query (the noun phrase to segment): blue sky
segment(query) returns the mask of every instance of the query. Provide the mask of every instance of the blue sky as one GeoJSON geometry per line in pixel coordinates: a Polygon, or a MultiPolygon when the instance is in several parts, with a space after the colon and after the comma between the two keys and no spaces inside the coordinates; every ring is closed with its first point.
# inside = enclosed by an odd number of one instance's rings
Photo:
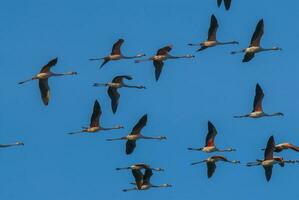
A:
{"type": "MultiPolygon", "coordinates": [[[[243,163],[264,157],[259,149],[265,146],[268,137],[273,133],[277,142],[289,141],[299,145],[298,106],[298,71],[297,61],[299,28],[294,25],[299,16],[298,10],[299,2],[267,1],[233,1],[231,10],[217,9],[216,0],[203,1],[187,0],[115,1],[94,0],[86,1],[11,0],[3,2],[0,11],[1,24],[0,31],[0,63],[1,85],[0,143],[9,143],[18,140],[24,141],[25,147],[0,149],[1,176],[0,199],[5,200],[31,199],[60,200],[99,199],[155,199],[170,198],[174,200],[185,198],[236,199],[250,200],[258,197],[276,199],[298,197],[297,183],[299,166],[289,165],[284,168],[275,166],[271,181],[266,183],[263,168],[246,168],[243,163]],[[96,63],[87,60],[92,57],[104,56],[110,53],[111,45],[119,38],[124,38],[123,52],[129,55],[142,52],[149,56],[155,54],[157,49],[168,44],[174,44],[172,54],[177,55],[189,53],[195,54],[195,59],[167,61],[158,84],[154,80],[154,73],[152,63],[135,64],[131,61],[110,62],[100,71],[96,63]],[[219,147],[233,146],[238,151],[224,154],[230,159],[240,159],[243,164],[238,166],[220,163],[212,179],[206,179],[206,165],[190,166],[191,162],[204,159],[211,155],[197,152],[189,152],[185,149],[190,146],[203,146],[208,120],[212,121],[218,130],[216,142],[219,147]],[[136,162],[144,162],[167,169],[164,173],[155,173],[151,183],[171,183],[174,187],[138,192],[123,193],[121,189],[129,187],[133,179],[130,172],[120,172],[113,170],[136,162]],[[49,107],[43,106],[38,89],[38,82],[33,82],[19,86],[16,82],[30,77],[39,71],[41,66],[54,57],[60,58],[58,64],[52,70],[56,72],[77,71],[79,76],[54,78],[49,81],[52,93],[49,107]],[[146,135],[167,135],[168,141],[138,141],[136,151],[128,157],[124,152],[124,142],[105,142],[106,138],[123,136],[129,132],[140,117],[148,112],[148,124],[142,132],[146,135]],[[241,55],[232,56],[228,53],[248,45],[256,24],[260,18],[264,18],[266,30],[261,44],[266,47],[279,46],[283,48],[282,52],[261,53],[249,63],[243,64],[241,55]],[[120,104],[116,115],[112,114],[106,89],[91,87],[92,83],[109,81],[116,75],[131,75],[135,78],[127,83],[147,86],[147,90],[122,89],[120,104]],[[65,134],[88,124],[95,98],[99,100],[103,109],[102,124],[106,126],[121,124],[125,126],[124,130],[87,135],[70,136],[65,134]],[[285,117],[253,120],[231,118],[237,114],[245,114],[251,110],[255,86],[258,81],[265,92],[264,109],[269,112],[283,112],[285,117]],[[191,42],[198,42],[206,39],[211,14],[215,14],[219,23],[218,37],[219,41],[236,40],[240,42],[240,46],[223,46],[196,53],[196,49],[185,45],[191,42]]],[[[287,159],[298,159],[299,155],[291,151],[280,154],[287,159]]]]}

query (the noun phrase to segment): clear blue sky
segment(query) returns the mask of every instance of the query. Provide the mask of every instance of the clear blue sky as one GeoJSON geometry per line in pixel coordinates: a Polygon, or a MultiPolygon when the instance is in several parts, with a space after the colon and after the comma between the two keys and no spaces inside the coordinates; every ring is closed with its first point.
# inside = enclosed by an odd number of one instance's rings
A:
{"type": "MultiPolygon", "coordinates": [[[[265,145],[268,137],[273,133],[277,142],[289,141],[299,145],[298,104],[299,94],[297,88],[299,83],[297,62],[299,29],[297,24],[299,1],[233,1],[230,12],[216,6],[216,0],[199,1],[195,0],[107,1],[101,0],[79,1],[12,0],[3,2],[0,9],[1,24],[0,29],[0,73],[1,78],[0,95],[0,143],[8,143],[20,140],[26,142],[24,147],[0,149],[0,200],[42,200],[120,199],[143,200],[168,198],[173,200],[188,199],[238,199],[247,200],[267,198],[271,199],[298,198],[299,166],[274,167],[272,180],[267,184],[262,168],[246,168],[244,163],[263,157],[263,152],[259,150],[265,145]],[[124,38],[123,52],[129,55],[141,52],[152,55],[161,47],[172,42],[174,55],[195,53],[196,59],[167,61],[159,82],[155,83],[152,63],[135,64],[131,61],[111,62],[100,71],[96,63],[87,60],[91,57],[104,56],[110,53],[111,45],[119,38],[124,38]],[[190,166],[190,162],[207,158],[210,154],[186,151],[187,146],[203,146],[208,120],[212,121],[218,130],[216,141],[219,147],[233,146],[238,152],[224,154],[230,159],[240,159],[244,164],[238,166],[220,163],[212,179],[206,179],[206,165],[190,166]],[[152,178],[153,183],[172,183],[173,188],[151,190],[143,192],[122,193],[121,189],[129,187],[133,179],[130,172],[116,172],[115,168],[142,161],[167,170],[163,173],[156,173],[152,178]],[[32,82],[25,85],[17,85],[18,81],[28,78],[39,71],[41,66],[57,55],[60,59],[53,72],[77,71],[79,76],[54,78],[49,81],[52,93],[49,107],[43,106],[38,89],[38,82],[32,82]],[[148,126],[142,131],[146,135],[167,135],[168,141],[139,141],[135,152],[130,157],[124,154],[124,142],[105,142],[106,138],[123,136],[128,133],[139,118],[148,112],[148,126]],[[132,75],[135,79],[126,83],[146,85],[148,89],[143,91],[122,89],[119,108],[116,115],[112,114],[106,89],[90,87],[93,82],[105,82],[111,80],[114,75],[132,75]],[[262,42],[264,47],[281,46],[284,51],[258,54],[250,63],[243,64],[241,55],[232,56],[228,52],[247,46],[259,18],[265,18],[265,33],[262,42]],[[126,129],[90,135],[78,135],[72,136],[65,134],[88,124],[95,98],[100,101],[103,110],[102,125],[109,126],[122,123],[126,129]],[[211,14],[215,14],[219,22],[218,40],[224,41],[233,39],[240,42],[240,46],[223,46],[196,53],[195,49],[185,44],[206,39],[211,14]],[[264,111],[285,113],[285,118],[247,119],[233,119],[233,115],[251,112],[255,86],[258,81],[265,92],[264,111]]],[[[281,154],[287,159],[299,159],[299,154],[289,151],[281,154]]]]}

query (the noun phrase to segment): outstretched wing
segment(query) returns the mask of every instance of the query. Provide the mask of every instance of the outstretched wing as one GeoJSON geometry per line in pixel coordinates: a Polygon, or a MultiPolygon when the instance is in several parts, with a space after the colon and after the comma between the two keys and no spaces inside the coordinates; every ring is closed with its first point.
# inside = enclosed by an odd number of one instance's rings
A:
{"type": "Polygon", "coordinates": [[[264,160],[272,160],[273,158],[273,154],[275,146],[275,141],[273,136],[271,136],[268,140],[266,148],[264,154],[264,160]]]}
{"type": "Polygon", "coordinates": [[[164,65],[164,62],[162,61],[153,61],[153,62],[155,69],[155,77],[156,81],[158,81],[164,65]]]}
{"type": "Polygon", "coordinates": [[[94,104],[93,111],[90,121],[90,127],[99,127],[99,120],[102,113],[100,105],[98,101],[96,100],[94,104]]]}
{"type": "Polygon", "coordinates": [[[39,82],[39,86],[42,100],[44,104],[45,105],[47,106],[49,102],[50,96],[50,89],[48,83],[48,79],[40,79],[39,82]]]}
{"type": "Polygon", "coordinates": [[[113,78],[112,82],[115,83],[121,83],[122,82],[124,78],[128,80],[132,80],[132,77],[127,75],[123,75],[121,76],[117,76],[113,78]]]}
{"type": "Polygon", "coordinates": [[[214,172],[215,172],[216,166],[215,162],[207,162],[207,172],[208,178],[211,178],[214,172]]]}
{"type": "Polygon", "coordinates": [[[208,124],[208,133],[206,137],[206,143],[205,145],[206,147],[215,146],[214,141],[216,134],[217,136],[217,131],[213,124],[209,121],[208,124]]]}
{"type": "Polygon", "coordinates": [[[161,48],[157,51],[156,55],[166,55],[171,51],[172,47],[172,45],[167,45],[169,46],[166,46],[162,48],[161,48]]]}
{"type": "Polygon", "coordinates": [[[133,127],[131,134],[132,135],[140,134],[140,133],[144,126],[145,128],[147,121],[147,114],[146,114],[141,117],[143,118],[140,118],[136,125],[133,127]]]}
{"type": "Polygon", "coordinates": [[[260,46],[260,41],[264,32],[264,22],[262,18],[258,23],[257,25],[254,33],[251,40],[250,46],[260,46]]]}
{"type": "Polygon", "coordinates": [[[127,155],[131,154],[134,150],[136,146],[136,141],[134,140],[127,140],[126,145],[126,153],[127,155]]]}
{"type": "Polygon", "coordinates": [[[224,3],[226,10],[229,10],[231,5],[231,0],[224,0],[224,3]]]}
{"type": "Polygon", "coordinates": [[[256,86],[255,96],[253,106],[253,112],[257,111],[261,111],[263,110],[262,107],[262,103],[264,96],[263,90],[262,89],[258,83],[256,86]]]}
{"type": "Polygon", "coordinates": [[[216,35],[218,27],[218,22],[215,16],[213,14],[211,17],[210,28],[209,26],[208,37],[208,41],[216,41],[216,35]]]}
{"type": "Polygon", "coordinates": [[[45,73],[50,71],[51,67],[52,67],[57,64],[58,58],[57,57],[55,58],[50,61],[45,65],[43,66],[40,72],[41,73],[45,73]]]}
{"type": "Polygon", "coordinates": [[[120,50],[122,43],[123,45],[124,40],[123,39],[119,39],[115,44],[114,42],[114,46],[113,44],[111,55],[121,55],[121,50],[120,50]]]}
{"type": "Polygon", "coordinates": [[[244,57],[243,58],[242,62],[248,62],[254,58],[255,54],[253,53],[245,53],[244,57]]]}
{"type": "Polygon", "coordinates": [[[220,7],[222,2],[222,0],[217,0],[217,6],[220,7]]]}
{"type": "Polygon", "coordinates": [[[134,169],[133,168],[132,173],[135,179],[135,183],[136,183],[138,189],[141,189],[143,182],[143,175],[141,171],[142,170],[134,169]]]}
{"type": "Polygon", "coordinates": [[[148,185],[146,184],[150,184],[150,179],[153,174],[151,169],[147,168],[145,171],[143,178],[143,184],[148,185]]]}
{"type": "Polygon", "coordinates": [[[272,174],[272,172],[273,166],[264,166],[265,174],[267,182],[268,181],[270,181],[272,174]]]}
{"type": "Polygon", "coordinates": [[[119,101],[120,95],[117,90],[116,88],[110,87],[108,89],[108,94],[111,100],[111,105],[113,113],[116,113],[119,101]]]}

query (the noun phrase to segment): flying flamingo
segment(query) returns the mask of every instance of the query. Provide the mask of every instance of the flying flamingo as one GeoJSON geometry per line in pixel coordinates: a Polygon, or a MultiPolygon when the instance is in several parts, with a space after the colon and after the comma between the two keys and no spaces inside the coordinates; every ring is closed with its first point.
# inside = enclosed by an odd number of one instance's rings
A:
{"type": "Polygon", "coordinates": [[[264,152],[264,160],[261,160],[257,159],[256,162],[253,162],[247,163],[247,166],[251,167],[252,166],[257,166],[261,165],[264,167],[266,179],[268,181],[270,181],[272,175],[272,171],[273,165],[278,164],[282,167],[284,167],[284,164],[287,163],[298,163],[299,161],[295,160],[289,160],[287,161],[282,158],[283,157],[273,156],[273,154],[275,147],[275,141],[273,136],[270,136],[270,138],[268,140],[266,148],[264,152]]]}
{"type": "Polygon", "coordinates": [[[207,174],[208,178],[211,178],[214,172],[215,172],[216,166],[216,162],[221,161],[229,163],[237,164],[241,162],[240,161],[234,160],[231,161],[226,158],[223,156],[212,156],[207,159],[202,161],[191,163],[191,165],[194,165],[206,162],[207,166],[207,174]]]}
{"type": "Polygon", "coordinates": [[[126,145],[126,153],[127,155],[131,154],[134,150],[136,146],[136,140],[141,139],[154,139],[161,140],[168,139],[164,136],[159,136],[153,137],[145,136],[141,134],[141,130],[146,126],[147,120],[147,114],[145,114],[138,122],[134,127],[132,131],[129,135],[119,138],[111,139],[107,139],[107,141],[122,140],[127,140],[126,145]]]}
{"type": "Polygon", "coordinates": [[[55,76],[73,75],[77,75],[77,72],[56,73],[50,72],[51,68],[57,64],[58,58],[55,58],[50,61],[44,66],[43,66],[41,70],[38,74],[34,76],[30,79],[23,81],[19,82],[19,84],[22,84],[28,82],[32,80],[39,80],[39,86],[41,94],[41,97],[43,101],[44,105],[48,105],[50,97],[50,89],[48,83],[48,78],[55,76]]]}
{"type": "Polygon", "coordinates": [[[132,80],[132,78],[131,76],[123,75],[121,76],[117,76],[113,78],[112,82],[108,83],[95,83],[93,86],[97,87],[102,86],[108,87],[108,94],[111,100],[111,105],[113,113],[116,113],[119,102],[120,94],[118,93],[118,89],[121,88],[130,88],[145,89],[145,87],[143,86],[131,86],[124,83],[124,79],[131,80],[132,80]]]}
{"type": "Polygon", "coordinates": [[[151,169],[145,169],[144,175],[140,169],[134,169],[133,168],[132,173],[135,179],[135,183],[130,183],[137,186],[133,187],[135,188],[125,189],[123,189],[124,192],[138,190],[147,190],[151,188],[160,188],[171,187],[173,186],[169,184],[155,185],[154,185],[150,183],[150,179],[153,174],[151,169]]]}
{"type": "Polygon", "coordinates": [[[273,51],[282,50],[282,49],[278,47],[268,48],[262,48],[260,45],[260,41],[263,35],[264,31],[264,22],[262,18],[258,23],[256,27],[255,31],[252,37],[251,42],[249,47],[240,51],[234,51],[230,53],[232,54],[241,53],[245,53],[244,57],[242,62],[248,62],[252,59],[254,58],[256,52],[257,53],[265,51],[273,51]]]}
{"type": "MultiPolygon", "coordinates": [[[[299,152],[299,147],[294,145],[290,143],[281,143],[276,145],[275,145],[274,149],[275,150],[273,151],[278,153],[283,151],[284,150],[290,149],[295,151],[298,152],[299,152]]],[[[261,150],[266,150],[264,149],[263,149],[261,150]]]]}
{"type": "Polygon", "coordinates": [[[146,169],[150,169],[156,171],[164,171],[164,169],[160,168],[153,168],[149,165],[144,163],[137,163],[132,165],[128,167],[115,168],[117,169],[115,170],[137,170],[146,169]]]}
{"type": "MultiPolygon", "coordinates": [[[[224,0],[224,3],[226,10],[229,10],[231,5],[231,0],[224,0]]],[[[222,3],[222,0],[217,0],[217,4],[219,8],[220,7],[222,3]]]]}
{"type": "Polygon", "coordinates": [[[222,152],[228,152],[235,151],[235,149],[231,148],[224,149],[222,150],[217,148],[215,145],[214,141],[217,134],[217,131],[213,124],[209,121],[208,122],[208,132],[206,136],[206,140],[205,147],[201,148],[188,148],[188,150],[192,150],[201,151],[208,153],[215,152],[215,151],[222,152]]]}
{"type": "Polygon", "coordinates": [[[249,114],[238,116],[233,116],[236,118],[242,118],[246,117],[253,118],[267,117],[278,116],[283,116],[283,113],[279,112],[271,114],[264,113],[263,109],[262,108],[262,103],[264,96],[263,90],[262,89],[258,83],[256,86],[255,96],[253,105],[253,109],[251,113],[249,114]]]}
{"type": "Polygon", "coordinates": [[[256,162],[253,162],[247,163],[247,166],[251,167],[252,166],[257,166],[261,165],[264,167],[266,179],[268,181],[270,181],[272,175],[272,171],[273,165],[278,164],[282,167],[284,167],[284,164],[287,163],[298,163],[299,161],[295,160],[283,160],[283,158],[282,157],[274,156],[273,155],[275,148],[275,141],[273,136],[269,136],[271,137],[268,140],[267,145],[265,149],[264,156],[264,160],[261,160],[257,159],[256,162]]]}
{"type": "Polygon", "coordinates": [[[155,75],[156,81],[158,81],[163,67],[164,65],[164,61],[168,59],[172,59],[189,58],[194,58],[194,56],[189,54],[181,56],[173,56],[169,54],[169,53],[173,47],[172,45],[169,45],[159,49],[156,54],[156,55],[151,57],[147,59],[141,60],[135,60],[135,63],[138,63],[146,61],[153,61],[153,62],[155,69],[155,75]]]}
{"type": "Polygon", "coordinates": [[[19,141],[11,144],[0,144],[0,148],[3,148],[17,146],[23,146],[24,144],[25,143],[19,141]]]}
{"type": "Polygon", "coordinates": [[[218,46],[219,45],[234,44],[238,44],[238,42],[236,41],[225,42],[221,42],[217,41],[216,37],[217,33],[218,26],[218,22],[215,16],[213,15],[212,15],[209,29],[208,33],[208,37],[207,41],[202,42],[198,44],[188,44],[191,46],[201,46],[201,48],[196,51],[201,51],[206,49],[210,47],[218,46]]]}
{"type": "Polygon", "coordinates": [[[68,133],[70,134],[83,133],[93,133],[101,131],[106,131],[110,130],[121,129],[125,127],[119,125],[112,128],[105,128],[100,125],[99,121],[102,114],[101,108],[99,102],[96,100],[94,104],[93,111],[90,121],[90,126],[88,127],[83,127],[83,129],[79,131],[75,132],[68,133]]]}
{"type": "Polygon", "coordinates": [[[124,56],[121,52],[121,47],[124,42],[124,40],[123,39],[119,39],[116,43],[115,42],[112,48],[111,54],[105,57],[101,58],[93,58],[88,60],[92,61],[99,60],[104,60],[100,67],[101,68],[107,63],[110,61],[124,59],[130,59],[139,58],[145,56],[145,54],[138,54],[135,56],[124,56]]]}

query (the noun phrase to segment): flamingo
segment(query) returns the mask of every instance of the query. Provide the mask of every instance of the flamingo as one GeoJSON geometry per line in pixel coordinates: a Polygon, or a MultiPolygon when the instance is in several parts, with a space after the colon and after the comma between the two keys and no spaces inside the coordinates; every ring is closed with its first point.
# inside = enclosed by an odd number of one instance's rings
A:
{"type": "Polygon", "coordinates": [[[101,131],[105,131],[119,129],[125,128],[123,126],[119,125],[116,126],[111,128],[105,128],[100,125],[99,121],[102,114],[102,111],[99,102],[96,100],[94,104],[93,111],[90,122],[90,126],[88,127],[83,127],[83,129],[79,131],[74,132],[70,132],[69,134],[84,133],[93,133],[101,131]]]}
{"type": "Polygon", "coordinates": [[[134,127],[129,135],[119,138],[111,139],[107,139],[107,141],[123,140],[127,140],[126,145],[126,153],[127,155],[131,154],[134,150],[136,146],[136,141],[140,139],[150,139],[163,140],[168,139],[164,136],[159,136],[153,137],[145,136],[141,134],[141,130],[146,126],[147,120],[147,114],[144,114],[138,122],[134,127]]]}
{"type": "Polygon", "coordinates": [[[124,59],[132,59],[139,58],[145,56],[145,54],[141,53],[142,54],[138,54],[135,56],[124,56],[121,52],[121,47],[124,42],[124,39],[120,39],[115,43],[114,44],[112,48],[111,54],[105,57],[101,58],[93,58],[88,60],[92,61],[99,60],[104,60],[100,67],[101,68],[110,61],[124,59]]]}
{"type": "Polygon", "coordinates": [[[140,169],[134,169],[133,168],[132,173],[135,179],[135,183],[130,183],[137,186],[133,187],[135,188],[125,189],[123,189],[124,192],[138,190],[147,190],[151,188],[160,188],[171,187],[173,186],[169,184],[155,185],[154,185],[150,183],[150,179],[153,174],[151,169],[145,169],[144,175],[140,169]]]}
{"type": "MultiPolygon", "coordinates": [[[[299,147],[294,145],[290,143],[281,143],[276,145],[275,145],[274,149],[275,150],[273,151],[278,153],[283,151],[284,150],[290,149],[295,151],[298,152],[299,152],[299,147]]],[[[263,149],[261,150],[266,150],[264,149],[263,149]]]]}
{"type": "Polygon", "coordinates": [[[137,170],[146,169],[150,169],[156,171],[164,171],[164,169],[160,168],[153,168],[149,165],[144,163],[137,163],[132,165],[128,167],[115,168],[117,169],[115,170],[137,170]]]}
{"type": "Polygon", "coordinates": [[[58,58],[55,58],[50,61],[44,66],[43,66],[41,70],[38,74],[34,76],[30,79],[23,81],[19,82],[19,84],[23,84],[32,80],[39,80],[39,86],[41,94],[41,97],[44,104],[45,105],[47,106],[49,102],[50,96],[50,89],[48,83],[48,78],[55,76],[73,75],[77,75],[77,72],[56,73],[50,72],[51,68],[57,64],[58,58]]]}
{"type": "Polygon", "coordinates": [[[208,132],[206,136],[206,140],[205,147],[201,148],[188,148],[188,150],[192,150],[201,151],[208,153],[219,151],[217,152],[227,152],[236,151],[235,149],[231,148],[224,149],[222,150],[217,148],[215,145],[214,141],[217,134],[217,131],[213,124],[209,121],[208,122],[208,132]]]}
{"type": "Polygon", "coordinates": [[[234,51],[230,53],[232,54],[241,53],[245,53],[244,57],[242,62],[248,62],[252,59],[254,58],[256,52],[257,53],[265,51],[273,51],[282,50],[282,49],[278,47],[266,48],[262,48],[260,45],[260,41],[263,35],[264,31],[264,22],[262,18],[258,23],[256,27],[255,31],[252,37],[251,42],[249,47],[240,51],[234,51]]]}
{"type": "Polygon", "coordinates": [[[215,172],[216,166],[216,162],[221,161],[229,163],[237,164],[241,162],[237,160],[233,160],[231,161],[226,158],[227,157],[221,156],[219,156],[215,155],[217,156],[212,156],[207,159],[206,159],[202,161],[191,163],[191,165],[194,165],[206,162],[207,166],[207,174],[208,178],[211,178],[214,172],[215,172]]]}
{"type": "Polygon", "coordinates": [[[216,15],[212,15],[209,29],[208,33],[208,37],[207,41],[202,42],[199,44],[193,44],[191,43],[188,45],[193,46],[201,46],[201,48],[196,51],[201,51],[206,49],[210,47],[218,46],[219,45],[234,44],[238,44],[238,42],[236,41],[225,42],[221,42],[217,41],[216,37],[218,26],[218,22],[215,16],[216,15]]]}
{"type": "Polygon", "coordinates": [[[117,76],[113,78],[112,82],[108,83],[94,83],[93,87],[94,86],[96,87],[103,86],[108,87],[108,94],[111,100],[111,104],[112,110],[114,114],[116,113],[119,102],[120,94],[118,93],[118,89],[121,88],[125,87],[126,88],[130,88],[145,89],[145,86],[131,86],[124,83],[124,79],[130,80],[134,79],[130,76],[124,75],[120,76],[117,76]]]}
{"type": "Polygon", "coordinates": [[[24,143],[19,141],[16,142],[11,144],[0,144],[0,148],[3,148],[17,146],[24,146],[24,143]]]}
{"type": "Polygon", "coordinates": [[[156,54],[156,55],[151,57],[147,59],[141,60],[135,60],[135,63],[138,63],[146,61],[153,61],[153,62],[155,69],[155,75],[156,81],[158,81],[163,67],[164,65],[164,61],[168,59],[172,59],[189,58],[194,58],[194,56],[190,54],[185,55],[181,56],[173,56],[169,54],[169,53],[173,47],[172,45],[168,45],[164,47],[159,49],[156,54]]]}
{"type": "Polygon", "coordinates": [[[275,116],[283,116],[283,113],[279,112],[271,114],[268,114],[263,111],[262,107],[262,103],[264,96],[263,90],[262,89],[259,84],[256,85],[255,96],[253,105],[253,109],[251,113],[249,114],[238,116],[234,116],[234,118],[242,118],[246,117],[253,118],[270,117],[275,116]]]}
{"type": "Polygon", "coordinates": [[[284,167],[284,164],[287,163],[298,163],[299,161],[297,160],[285,160],[281,157],[275,156],[273,156],[273,154],[275,147],[275,141],[273,136],[270,136],[270,137],[268,140],[266,148],[264,152],[264,160],[261,160],[257,159],[256,162],[253,162],[247,163],[248,168],[249,167],[262,165],[265,171],[266,180],[269,181],[270,181],[272,174],[273,165],[278,164],[282,167],[284,167]]]}
{"type": "MultiPolygon", "coordinates": [[[[229,10],[231,5],[231,0],[224,0],[224,3],[226,10],[229,10]]],[[[219,8],[220,7],[222,3],[222,0],[217,0],[217,4],[219,8]]]]}

